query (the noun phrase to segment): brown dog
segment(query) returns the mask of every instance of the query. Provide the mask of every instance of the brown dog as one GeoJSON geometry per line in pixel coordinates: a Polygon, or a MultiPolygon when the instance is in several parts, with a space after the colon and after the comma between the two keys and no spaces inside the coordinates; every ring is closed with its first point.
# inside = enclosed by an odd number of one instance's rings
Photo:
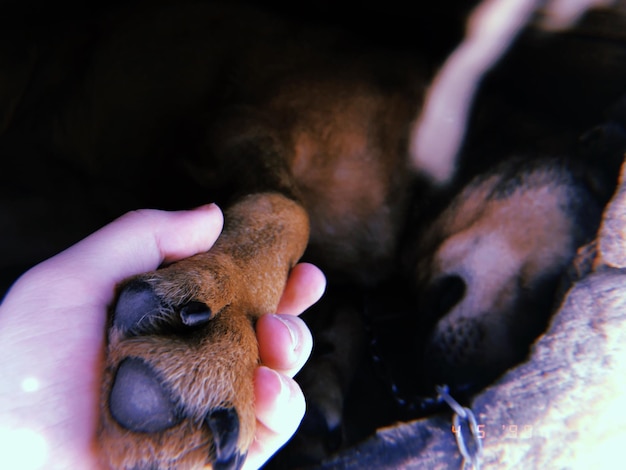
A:
{"type": "Polygon", "coordinates": [[[334,33],[323,34],[264,17],[257,11],[195,2],[115,10],[98,22],[93,33],[76,24],[46,43],[33,46],[34,64],[23,63],[25,77],[36,67],[33,84],[20,86],[19,76],[5,112],[9,124],[3,144],[5,152],[20,152],[37,162],[41,151],[69,160],[83,175],[96,174],[122,191],[146,197],[147,204],[192,204],[216,200],[226,208],[224,232],[210,252],[128,281],[122,288],[112,319],[103,385],[101,441],[111,468],[195,468],[213,463],[218,468],[239,467],[255,433],[251,374],[259,361],[253,323],[263,313],[274,311],[288,274],[308,246],[313,260],[342,276],[372,282],[389,270],[403,221],[410,179],[408,172],[397,171],[404,166],[408,128],[420,102],[422,75],[412,62],[379,53],[366,54],[334,33]],[[28,152],[28,139],[20,140],[22,132],[37,139],[38,148],[28,152]]]}
{"type": "MultiPolygon", "coordinates": [[[[10,69],[10,93],[2,97],[4,134],[1,144],[5,154],[19,153],[35,165],[52,156],[75,170],[85,182],[96,175],[108,191],[97,196],[121,211],[128,205],[188,206],[214,200],[226,208],[224,231],[211,251],[129,280],[121,288],[111,320],[103,383],[100,440],[112,469],[240,467],[254,435],[252,372],[259,361],[253,323],[263,313],[274,311],[289,271],[304,253],[337,280],[370,286],[388,277],[397,263],[415,181],[405,167],[409,132],[419,106],[427,77],[416,57],[371,50],[335,32],[313,30],[264,16],[260,12],[198,2],[164,4],[113,9],[92,22],[79,24],[51,35],[47,43],[24,43],[27,54],[10,69]]],[[[512,165],[514,177],[487,176],[465,191],[419,240],[419,251],[415,256],[416,283],[424,288],[444,277],[462,280],[463,286],[448,306],[460,308],[457,320],[483,314],[486,307],[496,314],[511,311],[518,298],[514,288],[530,286],[563,269],[585,237],[572,232],[575,220],[561,208],[581,186],[567,179],[571,170],[548,164],[528,173],[512,165]],[[469,278],[491,283],[472,262],[483,253],[494,257],[488,266],[507,273],[496,275],[495,291],[476,291],[469,278]],[[552,217],[555,224],[520,237],[519,224],[530,225],[534,217],[552,217]],[[528,208],[523,218],[511,217],[512,225],[493,231],[518,203],[528,208]],[[555,190],[541,211],[535,212],[536,192],[555,190]],[[517,193],[515,174],[529,177],[517,193]],[[472,303],[472,310],[465,307],[463,297],[472,303]]],[[[475,328],[470,333],[488,338],[476,348],[500,348],[502,361],[487,367],[489,377],[500,372],[518,357],[520,346],[510,347],[504,342],[510,326],[488,317],[486,332],[475,328]]],[[[451,329],[447,324],[439,324],[434,337],[451,329]]],[[[461,362],[450,365],[454,372],[467,366],[461,362]]]]}

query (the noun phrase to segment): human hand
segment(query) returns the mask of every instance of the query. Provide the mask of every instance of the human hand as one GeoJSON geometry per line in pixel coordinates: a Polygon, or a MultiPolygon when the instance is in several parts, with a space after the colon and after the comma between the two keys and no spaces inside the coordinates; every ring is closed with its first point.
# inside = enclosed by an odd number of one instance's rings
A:
{"type": "MultiPolygon", "coordinates": [[[[101,465],[96,438],[100,384],[105,336],[106,316],[116,285],[129,276],[155,269],[160,265],[209,250],[221,232],[223,221],[221,212],[214,204],[191,211],[169,212],[146,210],[129,213],[86,238],[69,249],[31,269],[16,282],[0,305],[0,462],[0,468],[25,469],[95,469],[101,465]]],[[[296,316],[320,298],[325,286],[323,274],[313,265],[301,264],[293,268],[278,308],[279,315],[267,315],[258,320],[257,333],[262,364],[255,373],[255,397],[257,420],[257,433],[246,462],[246,469],[260,466],[292,436],[304,413],[304,398],[298,386],[291,378],[302,366],[310,353],[312,342],[309,330],[296,316]]]]}

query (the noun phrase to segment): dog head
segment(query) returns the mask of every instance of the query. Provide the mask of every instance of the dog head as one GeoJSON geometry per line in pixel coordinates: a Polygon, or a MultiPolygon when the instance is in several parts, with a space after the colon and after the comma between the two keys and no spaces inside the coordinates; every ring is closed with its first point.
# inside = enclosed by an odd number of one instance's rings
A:
{"type": "Polygon", "coordinates": [[[481,387],[524,358],[531,343],[546,326],[559,280],[575,255],[577,248],[593,235],[599,221],[601,209],[582,180],[577,177],[563,159],[542,159],[511,159],[493,171],[470,182],[433,221],[417,242],[417,257],[412,267],[418,295],[419,324],[431,328],[422,352],[427,379],[432,383],[445,383],[460,391],[481,387]]]}

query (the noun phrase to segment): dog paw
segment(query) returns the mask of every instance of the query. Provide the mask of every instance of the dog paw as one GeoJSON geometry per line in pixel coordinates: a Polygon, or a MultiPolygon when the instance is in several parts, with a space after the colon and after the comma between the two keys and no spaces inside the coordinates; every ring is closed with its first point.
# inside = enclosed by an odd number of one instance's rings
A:
{"type": "Polygon", "coordinates": [[[179,469],[212,467],[216,469],[236,469],[242,466],[255,429],[253,401],[253,373],[258,361],[257,346],[250,309],[231,294],[232,280],[226,267],[203,264],[200,270],[197,261],[191,258],[168,268],[134,278],[126,282],[121,290],[112,315],[102,395],[101,426],[100,438],[110,466],[116,469],[179,469]]]}
{"type": "Polygon", "coordinates": [[[201,468],[234,469],[242,466],[255,433],[254,392],[253,377],[260,358],[253,324],[260,315],[276,310],[290,271],[304,252],[308,239],[308,216],[299,204],[277,193],[261,193],[244,197],[226,211],[224,229],[210,251],[174,263],[165,268],[127,280],[122,287],[111,316],[101,396],[100,445],[111,469],[173,469],[180,470],[201,468]]]}

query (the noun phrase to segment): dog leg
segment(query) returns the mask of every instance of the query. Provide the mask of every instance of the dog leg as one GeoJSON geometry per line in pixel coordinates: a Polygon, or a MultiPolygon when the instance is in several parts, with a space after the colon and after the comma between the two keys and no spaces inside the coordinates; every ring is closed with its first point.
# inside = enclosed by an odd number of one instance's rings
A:
{"type": "Polygon", "coordinates": [[[262,314],[275,311],[289,272],[303,253],[308,240],[308,217],[299,204],[277,193],[261,193],[243,198],[225,213],[225,229],[211,251],[181,261],[160,270],[128,279],[122,287],[112,318],[102,392],[100,441],[110,466],[115,469],[200,468],[213,464],[213,468],[240,468],[255,431],[252,375],[259,361],[253,322],[262,314]]]}

